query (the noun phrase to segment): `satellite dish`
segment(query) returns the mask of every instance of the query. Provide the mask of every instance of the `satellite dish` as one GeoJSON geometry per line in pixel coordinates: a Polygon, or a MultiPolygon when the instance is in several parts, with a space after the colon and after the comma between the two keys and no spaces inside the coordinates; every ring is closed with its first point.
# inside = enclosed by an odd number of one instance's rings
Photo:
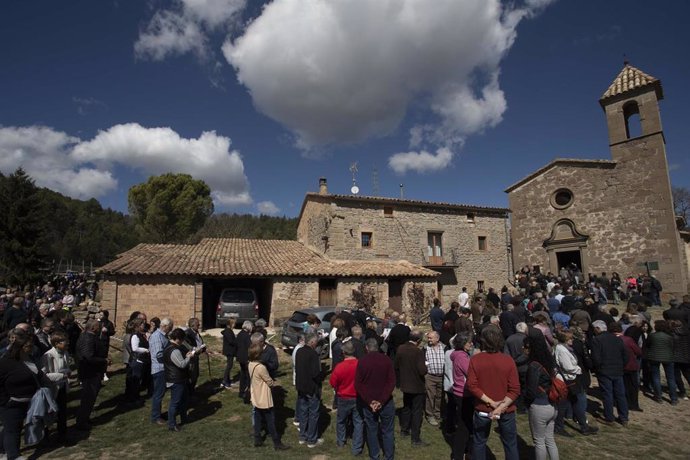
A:
{"type": "Polygon", "coordinates": [[[358,194],[359,192],[359,187],[355,185],[353,185],[351,189],[351,193],[354,194],[358,194]]]}

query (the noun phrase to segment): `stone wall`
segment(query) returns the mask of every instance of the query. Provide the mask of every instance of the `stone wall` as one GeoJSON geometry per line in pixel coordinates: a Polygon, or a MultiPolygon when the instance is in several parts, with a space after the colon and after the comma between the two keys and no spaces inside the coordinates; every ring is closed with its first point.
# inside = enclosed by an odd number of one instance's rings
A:
{"type": "Polygon", "coordinates": [[[339,279],[337,285],[337,304],[343,306],[354,307],[355,304],[352,298],[352,290],[359,289],[360,285],[364,285],[366,289],[371,289],[375,296],[376,302],[371,312],[377,316],[382,317],[383,313],[388,307],[388,284],[387,279],[353,278],[339,279]]]}
{"type": "Polygon", "coordinates": [[[319,299],[319,286],[318,279],[312,278],[274,278],[273,284],[271,308],[271,312],[269,324],[282,324],[282,321],[290,317],[294,310],[318,305],[319,299]]]}
{"type": "Polygon", "coordinates": [[[121,333],[122,325],[133,311],[141,311],[146,313],[149,319],[156,316],[160,318],[170,317],[176,325],[186,325],[189,318],[195,316],[201,319],[201,289],[196,284],[192,277],[155,276],[137,277],[129,276],[107,277],[101,284],[103,295],[102,307],[111,311],[109,316],[121,333]]]}
{"type": "Polygon", "coordinates": [[[448,266],[441,268],[429,267],[440,272],[441,296],[444,304],[456,299],[464,285],[471,291],[477,288],[478,281],[483,281],[484,286],[499,288],[508,282],[511,268],[508,257],[507,242],[506,218],[502,212],[461,211],[456,209],[394,203],[385,205],[394,207],[391,216],[384,216],[384,204],[350,201],[346,202],[325,196],[310,195],[307,199],[300,221],[298,237],[304,244],[332,259],[357,260],[407,260],[414,264],[429,265],[427,249],[429,231],[442,233],[443,262],[448,266]],[[370,248],[361,248],[362,232],[371,232],[372,244],[370,248]],[[481,236],[486,238],[486,250],[479,250],[477,239],[481,236]],[[324,245],[323,236],[328,237],[328,248],[324,245]]]}

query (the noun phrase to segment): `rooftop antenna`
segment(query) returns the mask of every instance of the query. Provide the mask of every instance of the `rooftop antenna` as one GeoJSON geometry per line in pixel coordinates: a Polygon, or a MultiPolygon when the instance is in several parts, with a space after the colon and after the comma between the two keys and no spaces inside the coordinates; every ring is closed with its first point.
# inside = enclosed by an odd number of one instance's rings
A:
{"type": "Polygon", "coordinates": [[[378,170],[375,166],[372,171],[372,192],[373,196],[380,196],[379,181],[378,170]]]}
{"type": "Polygon", "coordinates": [[[403,199],[404,199],[404,184],[401,183],[399,187],[400,187],[400,198],[403,199]]]}
{"type": "Polygon", "coordinates": [[[358,171],[357,162],[353,162],[350,166],[349,170],[352,174],[352,182],[351,193],[355,195],[359,193],[359,188],[356,184],[356,178],[355,173],[359,172],[358,171]]]}

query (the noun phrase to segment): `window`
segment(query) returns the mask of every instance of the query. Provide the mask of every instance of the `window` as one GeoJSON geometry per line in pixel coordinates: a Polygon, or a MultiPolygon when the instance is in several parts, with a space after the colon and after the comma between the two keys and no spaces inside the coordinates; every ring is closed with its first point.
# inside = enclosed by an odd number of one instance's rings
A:
{"type": "Polygon", "coordinates": [[[442,257],[443,254],[442,249],[442,232],[428,232],[428,246],[427,255],[430,257],[442,257]]]}
{"type": "Polygon", "coordinates": [[[623,112],[625,120],[626,135],[628,139],[638,137],[642,135],[641,123],[638,104],[634,101],[628,101],[623,107],[623,112]]]}
{"type": "Polygon", "coordinates": [[[391,206],[384,206],[383,210],[384,216],[385,217],[393,217],[393,207],[391,206]]]}
{"type": "Polygon", "coordinates": [[[361,235],[361,246],[364,248],[371,248],[372,246],[372,236],[373,236],[372,232],[362,232],[361,235]]]}
{"type": "Polygon", "coordinates": [[[475,213],[467,213],[467,222],[470,223],[474,223],[475,221],[475,213]]]}
{"type": "Polygon", "coordinates": [[[477,283],[477,290],[483,290],[484,288],[484,281],[482,280],[478,280],[477,283]]]}
{"type": "Polygon", "coordinates": [[[550,200],[553,207],[557,209],[562,210],[568,208],[573,202],[574,198],[573,194],[571,190],[564,188],[562,188],[555,191],[552,195],[550,200]]]}
{"type": "Polygon", "coordinates": [[[478,239],[478,249],[481,251],[486,251],[487,249],[487,237],[485,236],[479,236],[478,239]]]}

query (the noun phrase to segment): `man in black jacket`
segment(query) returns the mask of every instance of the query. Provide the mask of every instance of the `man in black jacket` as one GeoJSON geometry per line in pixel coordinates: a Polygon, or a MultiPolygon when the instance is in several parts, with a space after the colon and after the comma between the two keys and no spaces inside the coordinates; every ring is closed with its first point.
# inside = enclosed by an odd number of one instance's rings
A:
{"type": "Polygon", "coordinates": [[[300,424],[299,431],[299,444],[305,444],[311,448],[323,443],[323,439],[318,437],[319,410],[321,401],[321,386],[323,378],[319,355],[315,350],[319,340],[317,333],[308,333],[305,337],[305,345],[297,351],[295,361],[296,386],[299,402],[298,406],[300,411],[298,418],[300,424]]]}
{"type": "Polygon", "coordinates": [[[80,431],[90,431],[89,418],[95,404],[101,385],[101,381],[109,363],[107,356],[108,350],[104,348],[103,342],[98,339],[98,335],[100,330],[100,324],[98,320],[90,319],[86,324],[84,333],[80,335],[76,346],[77,354],[78,374],[82,384],[81,402],[77,414],[75,428],[80,431]]]}
{"type": "Polygon", "coordinates": [[[623,377],[625,364],[627,363],[627,352],[622,339],[608,332],[606,324],[601,319],[591,323],[595,334],[591,342],[592,360],[603,396],[604,416],[603,423],[611,425],[614,421],[613,409],[614,399],[618,410],[619,422],[626,427],[628,423],[628,408],[623,377]]]}
{"type": "Polygon", "coordinates": [[[401,435],[406,436],[411,434],[412,446],[425,446],[429,445],[421,440],[420,435],[425,397],[425,377],[427,370],[424,351],[419,348],[422,336],[421,330],[410,331],[408,342],[399,346],[394,362],[394,367],[400,376],[400,387],[403,394],[403,407],[400,414],[401,435]]]}

